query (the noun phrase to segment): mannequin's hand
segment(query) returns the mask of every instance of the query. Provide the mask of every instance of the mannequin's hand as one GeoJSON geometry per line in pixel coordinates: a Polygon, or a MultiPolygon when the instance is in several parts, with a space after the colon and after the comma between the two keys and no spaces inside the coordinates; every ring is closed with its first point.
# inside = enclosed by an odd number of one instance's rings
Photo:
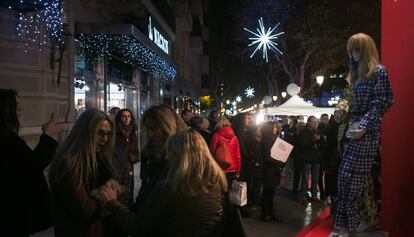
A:
{"type": "Polygon", "coordinates": [[[360,130],[354,135],[353,139],[356,140],[358,140],[362,138],[365,134],[367,131],[367,130],[368,129],[364,128],[360,130]]]}

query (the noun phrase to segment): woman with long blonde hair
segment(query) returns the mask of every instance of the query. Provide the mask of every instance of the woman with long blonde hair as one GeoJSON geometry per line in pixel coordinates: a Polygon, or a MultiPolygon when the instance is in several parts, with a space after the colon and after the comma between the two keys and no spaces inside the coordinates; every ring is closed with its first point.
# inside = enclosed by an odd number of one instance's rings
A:
{"type": "Polygon", "coordinates": [[[374,162],[378,155],[381,125],[381,118],[390,108],[393,102],[393,96],[391,86],[386,69],[380,64],[377,50],[373,39],[369,36],[363,33],[359,33],[349,37],[347,48],[351,61],[351,65],[350,72],[347,78],[352,87],[352,104],[351,108],[352,116],[352,120],[348,130],[345,135],[346,139],[343,157],[339,168],[338,179],[338,194],[333,203],[332,212],[335,228],[329,237],[344,236],[348,236],[350,232],[355,232],[363,230],[366,226],[360,221],[359,210],[355,201],[360,197],[363,190],[370,170],[374,162]]]}
{"type": "Polygon", "coordinates": [[[102,219],[106,216],[102,204],[103,199],[96,195],[93,195],[93,190],[105,185],[112,177],[112,173],[108,160],[112,154],[114,143],[111,135],[114,130],[114,126],[109,117],[103,112],[96,109],[90,109],[83,112],[75,124],[67,138],[58,148],[51,164],[49,172],[49,178],[51,193],[52,214],[54,225],[55,236],[103,236],[102,219]]]}
{"type": "Polygon", "coordinates": [[[170,169],[167,178],[171,185],[172,190],[193,196],[201,195],[208,192],[210,188],[217,184],[222,188],[222,191],[226,191],[227,185],[226,179],[224,173],[212,157],[207,145],[202,137],[195,130],[191,129],[190,130],[180,133],[170,138],[167,143],[167,160],[169,161],[170,169]]]}
{"type": "Polygon", "coordinates": [[[164,181],[159,183],[144,206],[134,215],[125,207],[116,200],[116,190],[109,186],[104,187],[102,191],[109,201],[107,205],[115,218],[117,226],[134,236],[211,236],[217,229],[223,214],[223,203],[224,193],[227,189],[227,183],[224,173],[211,156],[207,145],[202,137],[195,130],[189,129],[189,130],[175,134],[168,139],[166,147],[167,153],[166,158],[168,161],[168,173],[164,181]]]}

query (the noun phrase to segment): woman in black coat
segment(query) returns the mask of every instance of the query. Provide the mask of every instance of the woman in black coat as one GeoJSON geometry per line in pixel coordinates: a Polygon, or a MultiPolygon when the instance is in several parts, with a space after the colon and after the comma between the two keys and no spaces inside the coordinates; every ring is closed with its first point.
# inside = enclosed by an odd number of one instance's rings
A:
{"type": "Polygon", "coordinates": [[[42,126],[43,133],[35,150],[32,150],[18,134],[20,125],[19,118],[22,110],[16,90],[10,90],[0,89],[0,149],[2,153],[1,164],[1,179],[3,182],[3,190],[5,195],[2,195],[2,201],[3,205],[2,212],[3,217],[2,224],[2,232],[7,233],[12,236],[29,236],[29,235],[51,227],[51,216],[48,186],[43,171],[47,166],[55,151],[58,144],[51,136],[54,130],[54,123],[53,114],[51,119],[46,125],[42,126]]]}
{"type": "Polygon", "coordinates": [[[266,122],[262,127],[262,136],[261,147],[263,158],[263,189],[261,207],[261,220],[268,222],[282,221],[274,215],[273,202],[275,188],[280,185],[281,173],[285,164],[271,157],[271,149],[277,137],[277,128],[275,123],[271,122],[266,122]]]}
{"type": "Polygon", "coordinates": [[[138,137],[137,130],[137,126],[135,118],[132,112],[128,109],[121,109],[116,115],[115,120],[116,128],[116,132],[115,155],[112,161],[112,165],[114,170],[114,179],[120,184],[123,191],[119,196],[119,200],[126,206],[130,207],[132,203],[134,190],[134,164],[139,161],[138,137]]]}

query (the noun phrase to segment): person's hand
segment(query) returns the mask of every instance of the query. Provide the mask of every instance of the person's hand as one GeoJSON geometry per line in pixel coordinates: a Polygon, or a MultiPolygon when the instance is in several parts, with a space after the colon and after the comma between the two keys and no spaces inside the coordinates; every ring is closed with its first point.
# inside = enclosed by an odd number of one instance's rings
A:
{"type": "Polygon", "coordinates": [[[235,175],[235,177],[237,180],[240,176],[240,173],[237,172],[235,175]]]}
{"type": "Polygon", "coordinates": [[[319,135],[315,135],[315,140],[320,140],[321,136],[318,134],[319,135]]]}
{"type": "Polygon", "coordinates": [[[45,135],[52,136],[56,131],[56,124],[54,116],[54,113],[52,113],[50,120],[46,123],[42,125],[42,131],[45,135]]]}
{"type": "Polygon", "coordinates": [[[367,130],[368,129],[364,128],[355,133],[354,137],[353,138],[354,140],[358,140],[362,138],[365,134],[367,131],[367,130]]]}
{"type": "Polygon", "coordinates": [[[105,185],[100,188],[100,192],[103,194],[108,202],[112,200],[118,199],[117,198],[117,192],[115,187],[111,185],[105,185]]]}

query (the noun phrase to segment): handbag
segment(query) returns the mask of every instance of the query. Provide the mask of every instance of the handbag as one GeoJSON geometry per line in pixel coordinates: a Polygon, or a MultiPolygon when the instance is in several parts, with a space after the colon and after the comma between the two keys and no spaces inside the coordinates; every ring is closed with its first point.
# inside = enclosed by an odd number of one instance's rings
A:
{"type": "Polygon", "coordinates": [[[232,160],[231,153],[229,147],[226,142],[219,140],[216,149],[213,153],[214,153],[213,156],[215,160],[222,169],[225,170],[229,168],[232,164],[232,160]]]}
{"type": "Polygon", "coordinates": [[[239,206],[243,206],[247,204],[247,186],[246,182],[242,182],[234,180],[233,179],[232,187],[233,188],[229,189],[229,197],[230,203],[239,206]]]}
{"type": "Polygon", "coordinates": [[[361,130],[360,125],[360,121],[354,121],[349,127],[347,131],[345,133],[345,137],[350,140],[353,140],[356,133],[360,132],[361,130]]]}

